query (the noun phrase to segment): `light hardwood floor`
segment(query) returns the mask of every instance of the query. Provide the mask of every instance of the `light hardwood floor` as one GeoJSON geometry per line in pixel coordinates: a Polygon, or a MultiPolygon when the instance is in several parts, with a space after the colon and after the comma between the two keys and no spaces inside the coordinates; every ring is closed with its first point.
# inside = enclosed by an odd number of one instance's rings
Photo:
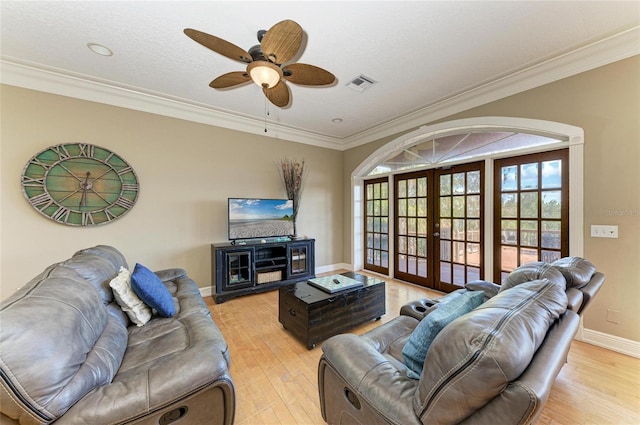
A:
{"type": "MultiPolygon", "coordinates": [[[[321,344],[311,350],[285,330],[278,321],[278,290],[234,299],[216,305],[211,297],[205,298],[214,320],[222,332],[229,346],[231,358],[231,373],[236,389],[236,425],[282,424],[324,424],[320,411],[317,384],[317,365],[322,352],[321,344]]],[[[559,374],[546,407],[538,420],[538,424],[561,425],[585,424],[640,425],[640,360],[574,340],[571,348],[568,361],[559,374]]],[[[443,295],[417,286],[386,279],[386,313],[380,321],[372,321],[353,329],[352,333],[361,334],[398,316],[401,305],[420,298],[433,298],[443,295]]]]}

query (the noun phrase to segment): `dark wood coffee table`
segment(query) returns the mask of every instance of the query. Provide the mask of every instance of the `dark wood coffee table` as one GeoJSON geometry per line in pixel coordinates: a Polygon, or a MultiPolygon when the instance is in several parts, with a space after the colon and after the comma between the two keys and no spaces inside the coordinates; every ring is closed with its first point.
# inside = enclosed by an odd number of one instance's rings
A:
{"type": "Polygon", "coordinates": [[[305,282],[299,282],[295,284],[279,288],[279,322],[289,331],[304,342],[309,350],[314,348],[317,343],[331,336],[339,334],[367,321],[374,319],[380,319],[385,312],[385,284],[382,280],[351,272],[341,274],[361,282],[364,286],[335,293],[328,293],[305,282]]]}

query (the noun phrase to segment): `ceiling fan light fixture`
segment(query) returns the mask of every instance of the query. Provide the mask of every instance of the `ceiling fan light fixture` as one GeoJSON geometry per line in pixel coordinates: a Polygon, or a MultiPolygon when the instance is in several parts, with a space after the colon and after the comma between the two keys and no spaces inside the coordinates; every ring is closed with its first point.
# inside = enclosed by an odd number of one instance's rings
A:
{"type": "Polygon", "coordinates": [[[277,85],[283,77],[283,73],[280,67],[267,61],[253,61],[247,67],[247,71],[254,83],[263,88],[269,89],[277,85]]]}

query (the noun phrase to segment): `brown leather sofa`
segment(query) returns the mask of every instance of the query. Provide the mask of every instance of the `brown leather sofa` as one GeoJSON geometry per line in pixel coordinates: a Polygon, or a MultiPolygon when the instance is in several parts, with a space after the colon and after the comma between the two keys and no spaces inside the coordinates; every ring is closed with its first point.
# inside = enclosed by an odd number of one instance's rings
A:
{"type": "Polygon", "coordinates": [[[121,267],[128,268],[125,257],[113,247],[98,246],[79,251],[67,260],[50,266],[0,305],[0,422],[26,424],[162,424],[233,424],[235,409],[235,391],[229,372],[229,355],[226,342],[215,324],[195,282],[181,269],[164,270],[155,273],[170,292],[175,308],[175,316],[167,318],[154,314],[144,326],[133,325],[116,301],[109,284],[121,267]]]}
{"type": "Polygon", "coordinates": [[[318,371],[319,389],[322,416],[328,424],[354,425],[393,424],[397,425],[458,424],[529,424],[535,422],[548,398],[552,385],[566,360],[571,343],[579,326],[580,315],[604,282],[604,275],[584,259],[569,257],[552,264],[530,263],[511,273],[502,286],[479,280],[458,291],[483,291],[485,301],[470,312],[450,322],[435,337],[427,352],[419,379],[412,379],[403,356],[403,348],[422,320],[441,306],[450,294],[438,300],[419,300],[402,307],[400,316],[360,336],[349,334],[338,335],[325,341],[318,371]]]}

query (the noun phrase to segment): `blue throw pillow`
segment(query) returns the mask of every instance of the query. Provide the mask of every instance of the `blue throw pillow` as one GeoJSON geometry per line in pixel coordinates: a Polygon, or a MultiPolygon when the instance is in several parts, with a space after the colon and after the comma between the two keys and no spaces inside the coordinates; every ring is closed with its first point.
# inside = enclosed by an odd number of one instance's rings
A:
{"type": "Polygon", "coordinates": [[[408,369],[408,377],[415,379],[419,379],[422,372],[426,355],[429,348],[438,333],[446,326],[457,318],[471,311],[484,302],[484,293],[480,291],[461,291],[457,294],[453,293],[445,297],[437,304],[437,308],[425,316],[416,327],[410,336],[402,351],[404,362],[408,369]]]}
{"type": "Polygon", "coordinates": [[[131,276],[131,284],[132,288],[137,295],[141,299],[150,307],[156,310],[161,317],[173,317],[175,314],[175,307],[173,299],[169,291],[157,275],[143,265],[136,263],[134,270],[131,276]]]}

